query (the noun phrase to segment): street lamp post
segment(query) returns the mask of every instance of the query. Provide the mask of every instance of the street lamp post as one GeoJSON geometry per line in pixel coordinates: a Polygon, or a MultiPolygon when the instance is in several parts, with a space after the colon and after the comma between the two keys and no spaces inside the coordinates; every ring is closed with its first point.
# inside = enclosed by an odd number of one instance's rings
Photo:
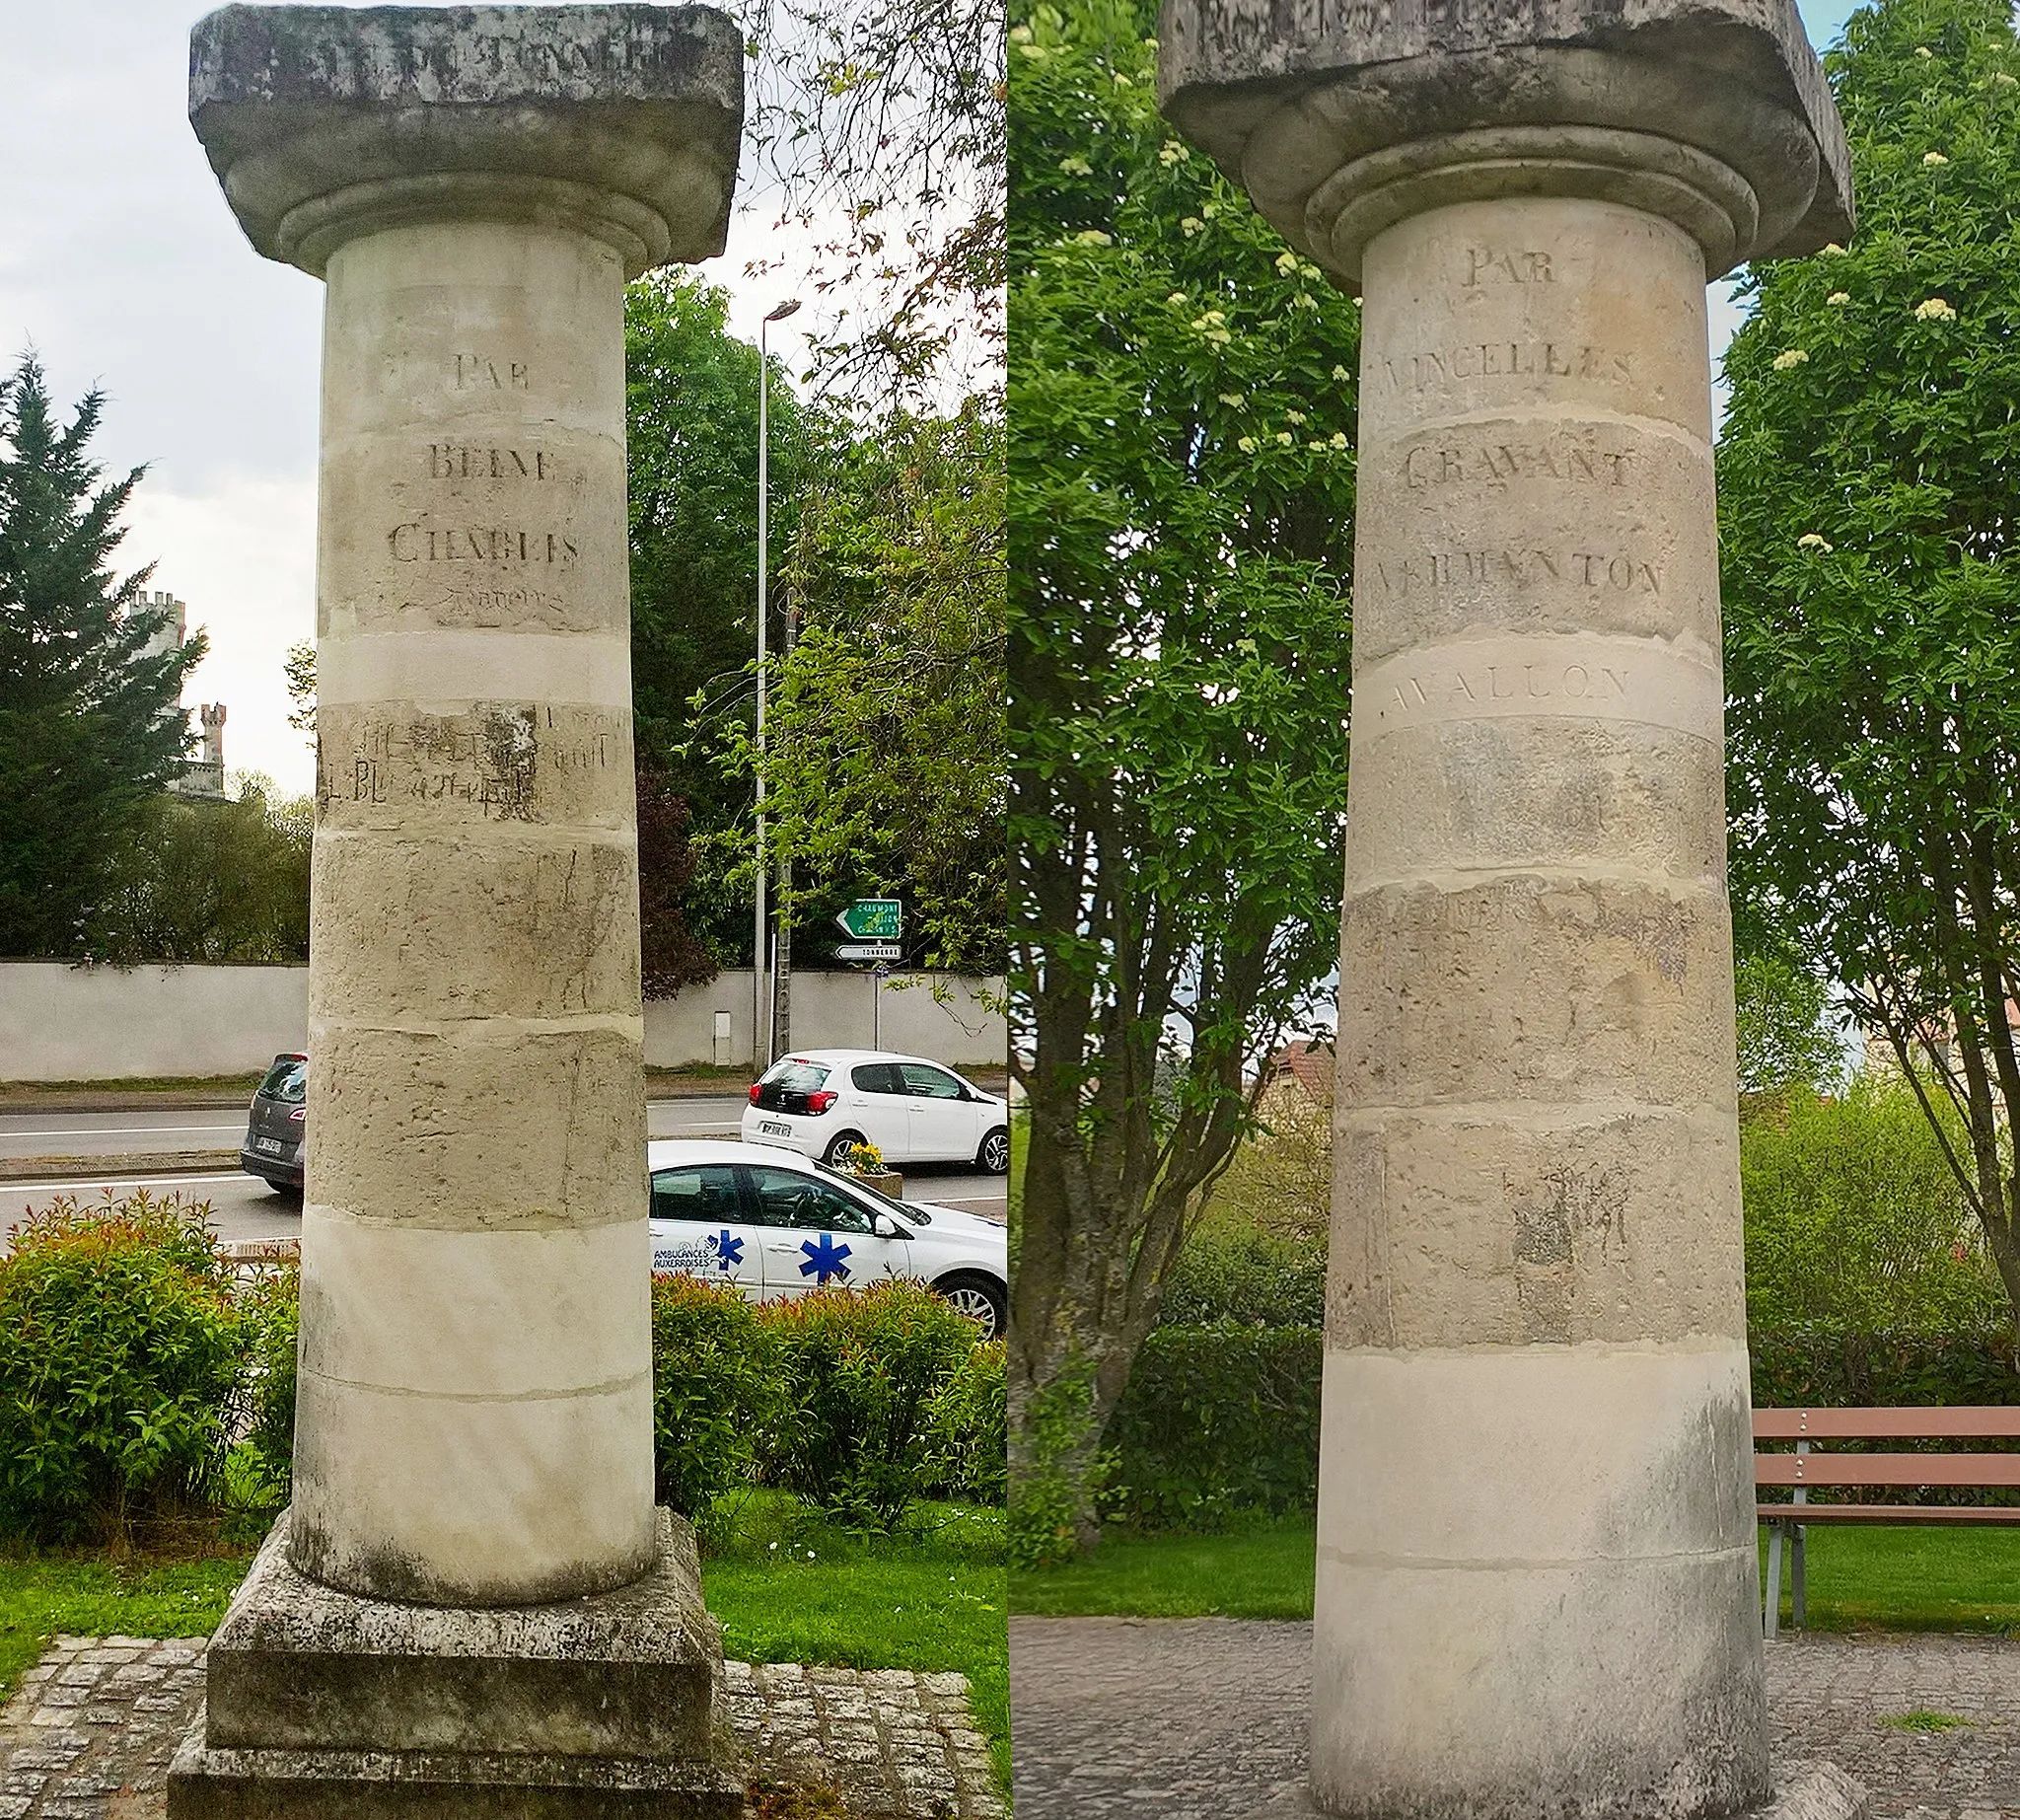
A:
{"type": "Polygon", "coordinates": [[[758,472],[757,684],[755,744],[757,764],[756,800],[756,876],[754,937],[753,1050],[755,1070],[761,1075],[773,1059],[767,988],[767,865],[764,780],[767,633],[768,399],[768,326],[795,314],[801,306],[796,299],[780,303],[759,322],[759,408],[758,472]]]}

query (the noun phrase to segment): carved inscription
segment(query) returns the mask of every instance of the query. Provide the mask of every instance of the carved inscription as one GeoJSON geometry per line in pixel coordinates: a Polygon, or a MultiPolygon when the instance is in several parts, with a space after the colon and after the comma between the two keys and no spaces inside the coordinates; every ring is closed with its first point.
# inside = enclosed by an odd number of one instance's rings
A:
{"type": "Polygon", "coordinates": [[[1385,713],[1408,714],[1412,711],[1452,704],[1519,700],[1551,700],[1610,702],[1625,697],[1629,673],[1623,665],[1545,662],[1517,664],[1484,664],[1469,668],[1461,666],[1399,678],[1390,684],[1383,707],[1385,713]]]}
{"type": "Polygon", "coordinates": [[[1625,554],[1557,549],[1502,547],[1493,549],[1440,550],[1375,560],[1372,566],[1385,593],[1401,598],[1493,585],[1522,587],[1553,584],[1625,594],[1660,594],[1661,578],[1653,565],[1625,554]]]}
{"type": "Polygon", "coordinates": [[[431,443],[428,447],[429,474],[433,479],[548,479],[557,473],[555,457],[546,451],[431,443]]]}
{"type": "Polygon", "coordinates": [[[1546,251],[1512,251],[1475,245],[1466,250],[1467,272],[1461,282],[1468,288],[1496,283],[1531,284],[1554,282],[1551,254],[1546,251]]]}
{"type": "Polygon", "coordinates": [[[558,718],[555,709],[516,703],[486,703],[459,715],[410,714],[394,723],[374,715],[333,730],[338,737],[319,746],[319,793],[325,805],[347,803],[370,805],[448,804],[475,809],[485,820],[537,821],[537,786],[543,780],[585,776],[630,761],[621,715],[575,709],[558,718]]]}
{"type": "Polygon", "coordinates": [[[1590,448],[1578,442],[1561,440],[1536,442],[1504,441],[1412,446],[1404,453],[1401,465],[1404,480],[1413,490],[1537,478],[1610,486],[1623,486],[1628,479],[1628,453],[1590,448]]]}
{"type": "Polygon", "coordinates": [[[394,560],[408,562],[470,561],[497,563],[541,563],[563,567],[572,565],[580,554],[577,545],[564,534],[508,527],[428,526],[416,520],[397,525],[388,534],[389,550],[394,560]]]}
{"type": "Polygon", "coordinates": [[[474,354],[458,353],[453,359],[452,389],[458,391],[524,391],[529,389],[529,367],[525,362],[474,354]]]}
{"type": "Polygon", "coordinates": [[[1421,395],[1443,392],[1460,383],[1485,378],[1574,377],[1584,381],[1626,386],[1634,381],[1633,355],[1594,345],[1549,341],[1498,341],[1417,351],[1392,356],[1369,351],[1363,366],[1363,383],[1397,394],[1421,395]]]}

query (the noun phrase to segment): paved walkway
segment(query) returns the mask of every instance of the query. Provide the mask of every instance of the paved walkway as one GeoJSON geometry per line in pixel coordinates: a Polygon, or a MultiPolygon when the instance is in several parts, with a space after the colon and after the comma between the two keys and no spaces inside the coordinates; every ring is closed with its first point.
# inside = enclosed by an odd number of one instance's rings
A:
{"type": "MultiPolygon", "coordinates": [[[[1004,1807],[994,1791],[986,1744],[973,1723],[963,1675],[727,1663],[727,1716],[744,1751],[752,1783],[813,1784],[841,1794],[850,1820],[1004,1820],[1004,1807]]],[[[0,1820],[163,1820],[167,1767],[203,1697],[202,1639],[57,1638],[0,1714],[0,1820]]]]}
{"type": "MultiPolygon", "coordinates": [[[[1016,1820],[1242,1820],[1296,1793],[1305,1772],[1311,1626],[1211,1619],[1180,1621],[1012,1618],[1011,1637],[1016,1820]]],[[[2020,1642],[1959,1636],[1828,1637],[1812,1634],[1768,1648],[1769,1708],[1777,1761],[1831,1760],[1866,1785],[1874,1820],[2020,1820],[2020,1642]],[[1913,1713],[1964,1721],[1941,1730],[1916,1730],[1886,1722],[1913,1713]]]]}

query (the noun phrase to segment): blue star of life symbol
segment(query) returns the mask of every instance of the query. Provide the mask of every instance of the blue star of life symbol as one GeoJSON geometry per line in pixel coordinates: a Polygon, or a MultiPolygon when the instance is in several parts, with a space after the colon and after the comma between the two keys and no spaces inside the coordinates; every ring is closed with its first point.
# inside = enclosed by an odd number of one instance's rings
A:
{"type": "Polygon", "coordinates": [[[713,1243],[718,1255],[718,1269],[726,1274],[741,1263],[744,1241],[725,1230],[713,1237],[713,1243]]]}
{"type": "Polygon", "coordinates": [[[850,1274],[843,1261],[851,1254],[847,1244],[836,1245],[831,1235],[823,1232],[818,1242],[805,1240],[800,1248],[808,1260],[799,1267],[802,1274],[815,1274],[819,1283],[825,1284],[830,1275],[845,1281],[850,1274]]]}

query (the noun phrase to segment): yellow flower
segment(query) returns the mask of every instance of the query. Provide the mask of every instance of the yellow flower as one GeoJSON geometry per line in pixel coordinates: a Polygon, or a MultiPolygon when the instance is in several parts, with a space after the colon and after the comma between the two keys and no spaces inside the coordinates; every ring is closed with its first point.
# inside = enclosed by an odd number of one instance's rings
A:
{"type": "Polygon", "coordinates": [[[1775,356],[1771,363],[1774,371],[1787,371],[1799,365],[1807,363],[1809,357],[1805,349],[1793,348],[1783,351],[1775,356]]]}
{"type": "Polygon", "coordinates": [[[1279,445],[1287,447],[1292,446],[1295,439],[1289,432],[1278,432],[1275,439],[1279,445]]]}
{"type": "Polygon", "coordinates": [[[1943,154],[1937,151],[1931,151],[1923,154],[1922,163],[1924,167],[1938,167],[1947,166],[1951,161],[1943,154]]]}
{"type": "Polygon", "coordinates": [[[1302,426],[1307,420],[1306,414],[1295,410],[1287,410],[1285,419],[1294,425],[1302,426]]]}
{"type": "Polygon", "coordinates": [[[1075,176],[1090,176],[1094,173],[1091,164],[1083,158],[1076,156],[1069,156],[1059,162],[1058,169],[1065,174],[1075,176]]]}
{"type": "Polygon", "coordinates": [[[1187,294],[1181,291],[1175,291],[1169,295],[1167,301],[1169,305],[1176,306],[1188,304],[1190,300],[1187,294]]]}
{"type": "Polygon", "coordinates": [[[1243,436],[1239,440],[1237,445],[1241,452],[1251,454],[1258,452],[1260,445],[1255,437],[1249,436],[1243,436]]]}
{"type": "Polygon", "coordinates": [[[2010,89],[2020,86],[2020,80],[2011,75],[2004,72],[1996,72],[1991,79],[1992,83],[1998,87],[2010,89]]]}
{"type": "Polygon", "coordinates": [[[1183,234],[1188,238],[1194,236],[1202,230],[1203,223],[1196,217],[1190,216],[1182,219],[1180,226],[1183,234]]]}
{"type": "Polygon", "coordinates": [[[1827,297],[1827,304],[1835,306],[1842,305],[1850,301],[1850,294],[1843,291],[1835,291],[1827,297]]]}
{"type": "Polygon", "coordinates": [[[1809,532],[1797,540],[1798,548],[1819,550],[1829,554],[1835,547],[1819,534],[1809,532]]]}
{"type": "Polygon", "coordinates": [[[1332,370],[1331,377],[1335,382],[1343,383],[1349,382],[1352,376],[1342,365],[1335,364],[1332,370]]]}
{"type": "Polygon", "coordinates": [[[1186,160],[1189,155],[1188,148],[1180,142],[1166,142],[1162,147],[1159,154],[1159,161],[1161,165],[1168,168],[1186,160]]]}
{"type": "Polygon", "coordinates": [[[1845,256],[1847,251],[1843,246],[1834,242],[1828,244],[1820,250],[1823,255],[1832,256],[1845,256]]]}
{"type": "Polygon", "coordinates": [[[1296,271],[1299,263],[1297,256],[1294,253],[1287,251],[1278,255],[1274,262],[1276,270],[1281,274],[1288,275],[1296,271]]]}
{"type": "Polygon", "coordinates": [[[1952,322],[1957,320],[1957,311],[1942,297],[1932,297],[1917,306],[1913,314],[1918,320],[1952,322]]]}
{"type": "Polygon", "coordinates": [[[1336,450],[1346,450],[1349,446],[1349,440],[1344,433],[1335,431],[1330,439],[1330,446],[1336,450]]]}
{"type": "Polygon", "coordinates": [[[1914,52],[1917,57],[1923,59],[1931,59],[1933,53],[1927,46],[1916,46],[1914,52]]]}

